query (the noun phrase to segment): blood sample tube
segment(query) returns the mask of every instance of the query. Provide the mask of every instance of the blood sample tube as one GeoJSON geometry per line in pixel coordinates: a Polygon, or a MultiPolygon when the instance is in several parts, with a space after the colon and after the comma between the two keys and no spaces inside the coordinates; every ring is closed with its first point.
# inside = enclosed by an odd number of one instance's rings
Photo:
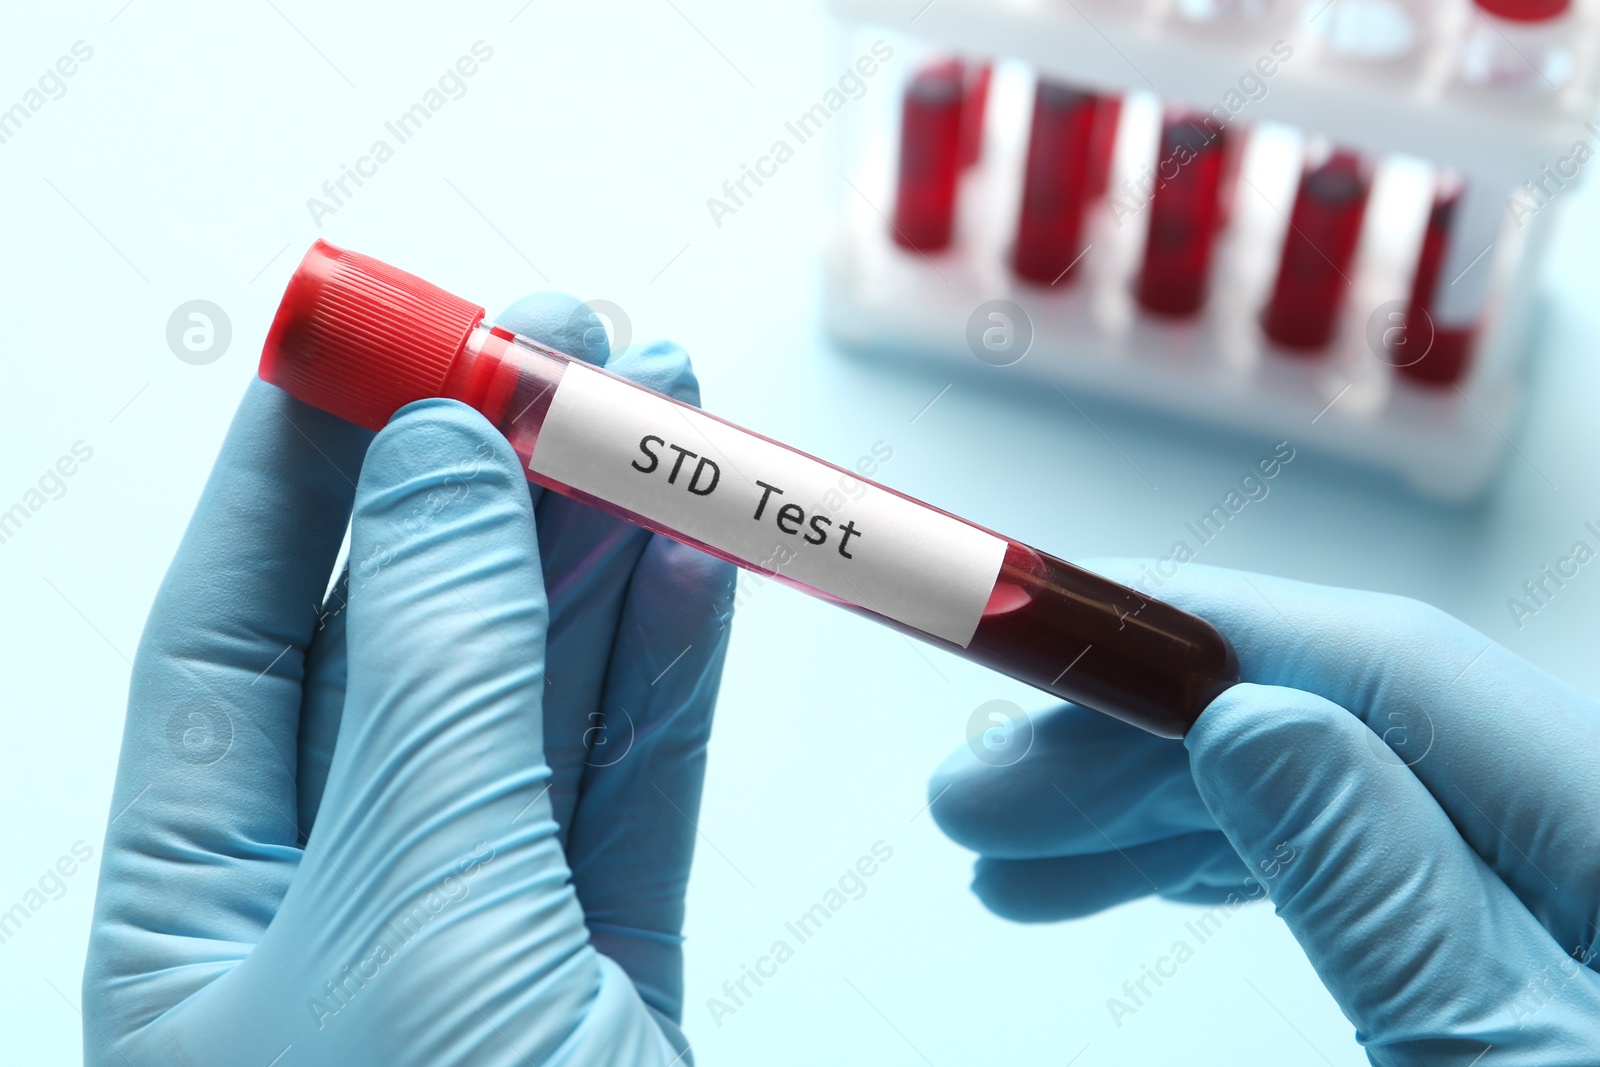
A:
{"type": "Polygon", "coordinates": [[[1085,201],[1094,201],[1105,195],[1109,188],[1115,161],[1115,152],[1123,102],[1121,95],[1107,94],[1097,97],[1094,131],[1091,138],[1089,166],[1085,180],[1085,201]]]}
{"type": "Polygon", "coordinates": [[[259,375],[309,404],[357,424],[379,429],[402,405],[439,395],[469,403],[506,435],[531,481],[876,620],[1064,698],[1165,737],[1181,737],[1209,703],[1238,679],[1237,661],[1226,639],[1209,624],[1182,611],[544,346],[484,322],[484,309],[381,262],[316,241],[290,281],[264,346],[259,375]],[[841,478],[863,490],[839,504],[841,478]]]}
{"type": "Polygon", "coordinates": [[[904,98],[897,196],[893,223],[894,239],[903,246],[924,253],[940,251],[950,243],[959,175],[964,92],[962,64],[952,59],[925,68],[914,75],[904,98]]]}
{"type": "Polygon", "coordinates": [[[1144,263],[1136,288],[1137,299],[1146,310],[1165,316],[1182,317],[1196,314],[1205,300],[1219,208],[1219,195],[1228,139],[1227,130],[1208,127],[1200,113],[1177,110],[1168,114],[1163,123],[1144,263]]]}
{"type": "Polygon", "coordinates": [[[1425,386],[1444,387],[1461,381],[1468,371],[1492,277],[1493,257],[1485,254],[1496,240],[1504,211],[1504,201],[1478,185],[1465,183],[1460,176],[1446,171],[1438,181],[1403,323],[1386,335],[1387,357],[1402,378],[1425,386]]]}
{"type": "Polygon", "coordinates": [[[1262,320],[1267,337],[1289,351],[1308,353],[1325,349],[1331,339],[1350,283],[1349,277],[1362,226],[1371,181],[1370,166],[1356,153],[1322,147],[1314,150],[1303,171],[1284,244],[1275,286],[1262,320]]]}
{"type": "Polygon", "coordinates": [[[1013,259],[1014,272],[1022,278],[1048,285],[1058,283],[1081,254],[1080,237],[1086,200],[1086,181],[1092,158],[1091,151],[1098,110],[1097,96],[1041,78],[1037,84],[1026,168],[1013,259]]]}
{"type": "Polygon", "coordinates": [[[1472,85],[1538,93],[1558,90],[1570,81],[1577,63],[1571,42],[1576,32],[1571,0],[1474,0],[1474,18],[1461,46],[1460,71],[1463,80],[1472,85]]]}
{"type": "Polygon", "coordinates": [[[992,74],[992,65],[986,62],[967,67],[962,108],[959,160],[961,169],[975,165],[981,156],[984,136],[985,115],[992,74]]]}

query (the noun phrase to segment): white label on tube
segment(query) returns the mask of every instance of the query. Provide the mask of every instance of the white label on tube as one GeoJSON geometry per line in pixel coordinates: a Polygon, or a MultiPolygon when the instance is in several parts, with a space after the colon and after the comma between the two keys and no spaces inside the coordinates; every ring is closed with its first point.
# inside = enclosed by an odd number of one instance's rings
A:
{"type": "Polygon", "coordinates": [[[609,502],[730,555],[962,647],[968,646],[997,578],[1007,542],[991,534],[808,457],[575,362],[567,365],[541,428],[528,467],[534,473],[609,502]]]}

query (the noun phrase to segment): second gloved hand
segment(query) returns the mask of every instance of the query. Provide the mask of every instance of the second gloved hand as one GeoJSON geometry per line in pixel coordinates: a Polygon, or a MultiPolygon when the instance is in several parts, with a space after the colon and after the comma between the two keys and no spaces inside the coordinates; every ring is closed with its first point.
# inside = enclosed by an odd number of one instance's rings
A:
{"type": "MultiPolygon", "coordinates": [[[[1068,704],[1034,717],[1032,749],[1012,766],[993,766],[963,747],[934,775],[932,813],[950,837],[979,853],[974,890],[999,915],[1032,922],[1074,918],[1150,894],[1214,906],[1270,898],[1378,1065],[1547,1066],[1600,1063],[1600,706],[1445,614],[1410,600],[1190,565],[1160,590],[1162,598],[1215,624],[1235,644],[1244,680],[1208,707],[1183,743],[1161,740],[1068,704]]],[[[1126,584],[1138,580],[1138,565],[1115,560],[1094,569],[1126,584]]]]}

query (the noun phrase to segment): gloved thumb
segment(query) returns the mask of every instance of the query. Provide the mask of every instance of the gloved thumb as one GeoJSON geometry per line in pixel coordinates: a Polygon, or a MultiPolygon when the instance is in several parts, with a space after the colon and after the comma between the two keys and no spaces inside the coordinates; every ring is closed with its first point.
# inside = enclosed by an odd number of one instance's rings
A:
{"type": "MultiPolygon", "coordinates": [[[[307,847],[305,866],[334,868],[321,882],[346,899],[357,885],[367,912],[407,914],[426,889],[451,902],[449,926],[452,952],[472,950],[472,915],[486,898],[510,897],[538,914],[515,924],[524,939],[538,931],[547,943],[521,945],[531,956],[571,957],[587,940],[551,816],[541,714],[547,610],[531,505],[517,456],[481,414],[450,400],[426,400],[404,407],[371,443],[357,488],[351,530],[348,620],[348,685],[327,786],[307,847]]],[[[504,930],[491,926],[480,949],[492,957],[504,930]]]]}
{"type": "Polygon", "coordinates": [[[355,776],[384,800],[431,813],[486,788],[501,798],[508,826],[522,789],[543,773],[541,702],[547,611],[532,511],[517,456],[479,413],[449,400],[427,400],[404,407],[370,445],[355,499],[350,548],[349,673],[343,724],[336,748],[363,757],[355,776]]]}
{"type": "Polygon", "coordinates": [[[1416,774],[1354,714],[1324,699],[1296,689],[1239,684],[1209,706],[1185,740],[1202,799],[1295,936],[1377,1064],[1468,1063],[1492,1046],[1505,1063],[1521,1063],[1513,1049],[1567,1050],[1576,1062],[1593,1050],[1584,1022],[1600,1004],[1595,975],[1572,960],[1464,840],[1416,774]]]}

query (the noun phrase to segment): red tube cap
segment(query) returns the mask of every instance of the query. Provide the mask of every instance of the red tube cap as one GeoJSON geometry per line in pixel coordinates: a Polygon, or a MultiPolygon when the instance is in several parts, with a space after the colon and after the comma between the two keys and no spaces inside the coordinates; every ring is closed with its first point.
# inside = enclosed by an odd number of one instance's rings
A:
{"type": "Polygon", "coordinates": [[[398,409],[414,401],[441,395],[451,368],[486,311],[412,275],[364,255],[345,251],[319,239],[314,243],[289,282],[263,348],[258,376],[318,409],[373,430],[381,429],[398,409]]]}
{"type": "Polygon", "coordinates": [[[1483,11],[1507,20],[1536,22],[1555,18],[1565,13],[1572,5],[1571,0],[1475,0],[1476,6],[1483,11]]]}

